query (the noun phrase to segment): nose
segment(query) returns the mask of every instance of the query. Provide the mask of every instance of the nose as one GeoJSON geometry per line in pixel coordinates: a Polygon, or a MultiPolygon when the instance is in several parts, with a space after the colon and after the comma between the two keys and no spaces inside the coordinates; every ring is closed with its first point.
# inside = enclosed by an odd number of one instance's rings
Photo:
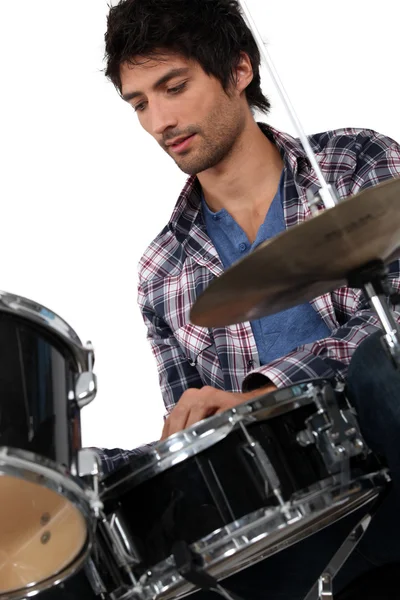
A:
{"type": "Polygon", "coordinates": [[[165,130],[172,128],[176,128],[177,124],[177,119],[174,115],[170,107],[166,106],[166,104],[162,102],[154,102],[150,109],[151,113],[151,127],[153,136],[158,138],[164,134],[165,130]]]}

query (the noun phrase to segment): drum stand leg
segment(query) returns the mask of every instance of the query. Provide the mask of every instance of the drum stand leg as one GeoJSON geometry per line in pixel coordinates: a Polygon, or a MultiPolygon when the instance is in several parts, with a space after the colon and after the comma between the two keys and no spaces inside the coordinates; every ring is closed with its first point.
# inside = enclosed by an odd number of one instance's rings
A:
{"type": "Polygon", "coordinates": [[[332,558],[317,581],[310,590],[304,600],[333,600],[332,582],[335,576],[353,551],[365,533],[372,519],[372,515],[369,511],[357,524],[352,530],[332,558]]]}
{"type": "MultiPolygon", "coordinates": [[[[355,548],[367,529],[371,521],[374,510],[372,510],[363,517],[352,530],[330,561],[319,578],[310,590],[304,600],[333,600],[333,579],[355,548]]],[[[189,547],[185,542],[175,542],[173,549],[173,553],[178,571],[182,577],[197,587],[198,589],[212,591],[222,596],[227,600],[243,600],[241,597],[220,585],[217,580],[204,571],[198,563],[198,557],[189,547]]]]}
{"type": "Polygon", "coordinates": [[[241,597],[220,585],[216,579],[203,570],[199,555],[192,551],[186,542],[182,541],[174,542],[172,550],[178,572],[185,580],[196,586],[199,590],[212,591],[222,596],[227,600],[244,600],[241,597]]]}

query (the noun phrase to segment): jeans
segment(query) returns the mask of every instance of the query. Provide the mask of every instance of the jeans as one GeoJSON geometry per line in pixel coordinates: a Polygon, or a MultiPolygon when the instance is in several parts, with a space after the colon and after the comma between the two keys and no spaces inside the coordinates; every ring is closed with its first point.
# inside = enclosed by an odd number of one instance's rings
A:
{"type": "MultiPolygon", "coordinates": [[[[400,493],[400,372],[392,365],[383,348],[380,333],[371,336],[361,344],[354,354],[348,372],[348,397],[357,410],[361,429],[370,448],[375,452],[384,456],[390,468],[394,484],[372,521],[365,535],[334,580],[334,592],[340,591],[353,580],[377,566],[400,561],[400,516],[398,512],[400,493]]],[[[295,545],[225,580],[222,584],[246,600],[302,600],[351,529],[362,516],[362,509],[295,545]]],[[[214,600],[218,597],[212,592],[198,592],[193,595],[193,600],[214,600]]]]}

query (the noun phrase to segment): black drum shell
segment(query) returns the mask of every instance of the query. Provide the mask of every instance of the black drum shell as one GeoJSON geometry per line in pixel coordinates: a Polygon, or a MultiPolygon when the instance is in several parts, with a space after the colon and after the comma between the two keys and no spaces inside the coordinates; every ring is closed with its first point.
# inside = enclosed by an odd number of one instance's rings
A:
{"type": "Polygon", "coordinates": [[[75,384],[79,369],[76,361],[65,340],[51,331],[28,319],[12,313],[0,311],[0,445],[27,451],[40,455],[69,468],[77,451],[81,446],[81,433],[79,409],[74,399],[75,384]]]}
{"type": "MultiPolygon", "coordinates": [[[[126,466],[105,478],[103,482],[103,498],[106,514],[116,513],[123,518],[132,541],[143,560],[137,570],[137,576],[169,556],[174,542],[181,539],[190,544],[205,537],[214,531],[261,508],[277,506],[278,502],[271,489],[266,490],[265,482],[248,451],[248,444],[242,430],[236,429],[221,441],[191,457],[136,485],[134,472],[135,458],[126,466]]],[[[295,494],[330,476],[319,452],[314,444],[303,447],[296,441],[296,434],[304,428],[305,420],[317,410],[312,402],[279,416],[252,423],[246,427],[249,434],[262,445],[278,476],[283,500],[288,500],[295,494]]]]}

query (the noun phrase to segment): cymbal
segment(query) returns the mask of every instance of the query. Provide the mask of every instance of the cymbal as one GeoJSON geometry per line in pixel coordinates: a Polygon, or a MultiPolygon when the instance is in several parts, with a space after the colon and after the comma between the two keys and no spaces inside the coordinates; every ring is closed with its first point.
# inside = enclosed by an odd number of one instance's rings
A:
{"type": "Polygon", "coordinates": [[[342,201],[337,205],[261,244],[253,252],[230,268],[221,276],[213,281],[192,307],[190,318],[193,324],[209,327],[224,326],[256,319],[279,312],[311,300],[318,296],[346,285],[348,273],[374,260],[380,260],[387,264],[400,256],[400,177],[367,189],[342,201]]]}

